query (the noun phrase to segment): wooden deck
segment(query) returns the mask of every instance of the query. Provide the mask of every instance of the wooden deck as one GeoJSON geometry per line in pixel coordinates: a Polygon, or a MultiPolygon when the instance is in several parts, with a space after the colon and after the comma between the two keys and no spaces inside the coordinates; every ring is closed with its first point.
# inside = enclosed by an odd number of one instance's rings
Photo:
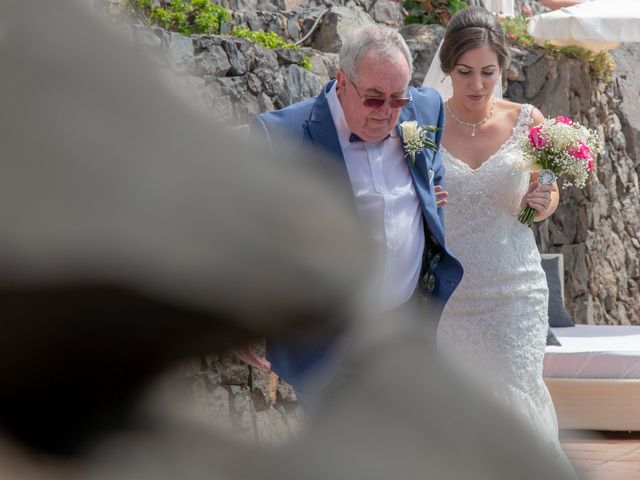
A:
{"type": "Polygon", "coordinates": [[[564,450],[579,474],[581,479],[588,480],[640,480],[640,432],[600,432],[562,431],[560,437],[564,450]]]}

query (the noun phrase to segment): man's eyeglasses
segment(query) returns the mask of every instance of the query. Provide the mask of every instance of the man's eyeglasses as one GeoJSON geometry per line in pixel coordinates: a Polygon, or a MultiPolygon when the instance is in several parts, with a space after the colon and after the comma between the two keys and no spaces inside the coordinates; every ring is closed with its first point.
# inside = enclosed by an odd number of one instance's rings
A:
{"type": "Polygon", "coordinates": [[[383,98],[363,96],[358,90],[355,84],[345,75],[345,76],[349,81],[354,88],[354,89],[363,101],[363,105],[368,108],[372,108],[376,109],[381,107],[388,101],[391,108],[396,109],[402,108],[406,106],[412,102],[412,98],[410,92],[407,91],[408,97],[404,98],[399,98],[389,97],[383,98]]]}

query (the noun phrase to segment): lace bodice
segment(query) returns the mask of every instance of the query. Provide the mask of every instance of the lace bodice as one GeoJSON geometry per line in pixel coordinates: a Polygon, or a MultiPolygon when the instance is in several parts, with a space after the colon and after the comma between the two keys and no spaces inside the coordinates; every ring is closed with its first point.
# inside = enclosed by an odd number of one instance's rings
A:
{"type": "Polygon", "coordinates": [[[497,383],[508,386],[503,393],[510,403],[517,402],[528,417],[544,414],[533,422],[553,432],[555,419],[550,398],[542,380],[542,369],[547,327],[547,288],[532,230],[519,222],[517,216],[531,176],[521,168],[522,154],[518,144],[523,135],[527,134],[533,106],[524,104],[510,138],[475,171],[442,147],[441,152],[446,171],[445,182],[449,203],[445,212],[446,243],[465,269],[463,278],[444,310],[438,329],[439,349],[450,354],[465,365],[466,370],[490,375],[497,383]]]}

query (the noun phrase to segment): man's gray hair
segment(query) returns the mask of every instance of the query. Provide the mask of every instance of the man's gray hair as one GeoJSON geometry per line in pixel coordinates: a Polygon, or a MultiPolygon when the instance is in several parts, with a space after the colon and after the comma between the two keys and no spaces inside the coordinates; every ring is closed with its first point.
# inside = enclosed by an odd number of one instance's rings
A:
{"type": "Polygon", "coordinates": [[[379,57],[381,61],[396,59],[399,51],[405,58],[409,67],[409,78],[411,78],[412,72],[412,58],[411,53],[404,39],[397,30],[383,25],[370,25],[357,30],[347,37],[343,44],[339,54],[339,62],[340,70],[344,72],[351,81],[358,82],[357,71],[358,67],[368,53],[373,52],[379,57]]]}

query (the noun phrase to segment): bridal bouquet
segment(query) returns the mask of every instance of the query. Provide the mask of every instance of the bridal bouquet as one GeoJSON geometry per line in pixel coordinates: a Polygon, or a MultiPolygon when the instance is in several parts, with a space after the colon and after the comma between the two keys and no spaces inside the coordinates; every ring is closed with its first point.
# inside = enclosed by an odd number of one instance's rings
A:
{"type": "MultiPolygon", "coordinates": [[[[565,177],[564,186],[574,185],[580,188],[584,187],[589,173],[594,170],[594,156],[602,150],[602,144],[596,132],[581,125],[564,116],[546,119],[541,124],[531,128],[527,137],[523,138],[521,145],[524,159],[524,168],[529,171],[539,171],[538,183],[549,185],[555,181],[557,174],[565,177]]],[[[531,227],[537,211],[527,205],[521,211],[517,219],[531,227]]]]}

